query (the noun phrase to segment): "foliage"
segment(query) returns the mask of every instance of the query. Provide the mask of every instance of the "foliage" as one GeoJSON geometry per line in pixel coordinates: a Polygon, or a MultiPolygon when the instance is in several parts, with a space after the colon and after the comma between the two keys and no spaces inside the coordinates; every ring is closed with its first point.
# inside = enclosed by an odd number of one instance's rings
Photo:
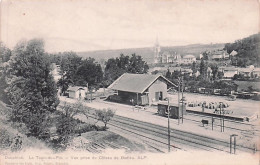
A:
{"type": "Polygon", "coordinates": [[[110,84],[120,76],[124,73],[133,73],[140,74],[147,73],[149,68],[146,62],[144,61],[143,61],[142,57],[135,54],[131,54],[133,55],[131,57],[127,56],[125,56],[122,54],[121,53],[120,57],[115,58],[111,58],[106,62],[105,73],[104,72],[105,84],[103,85],[107,86],[110,84]]]}
{"type": "Polygon", "coordinates": [[[7,76],[9,80],[10,84],[8,84],[8,96],[10,101],[12,105],[12,115],[11,119],[14,121],[21,122],[25,123],[25,124],[29,130],[31,135],[41,138],[46,132],[48,127],[48,119],[51,112],[55,111],[57,106],[59,102],[57,96],[57,92],[55,83],[51,74],[50,73],[50,63],[44,51],[44,42],[38,39],[34,39],[27,42],[21,42],[14,48],[13,53],[13,57],[11,58],[7,72],[7,76]]]}
{"type": "Polygon", "coordinates": [[[8,99],[7,94],[5,90],[8,86],[6,78],[6,72],[9,60],[10,60],[11,56],[11,50],[5,46],[1,41],[0,44],[0,100],[1,100],[6,103],[9,104],[10,104],[9,100],[8,99]]]}
{"type": "Polygon", "coordinates": [[[68,89],[69,85],[74,85],[74,83],[76,79],[76,73],[78,69],[82,62],[82,58],[77,56],[77,54],[73,52],[64,52],[61,56],[60,66],[61,74],[62,77],[59,80],[57,85],[60,87],[61,87],[61,92],[63,93],[68,89]]]}
{"type": "Polygon", "coordinates": [[[207,73],[208,63],[206,62],[202,59],[200,63],[200,71],[199,69],[201,77],[201,78],[205,80],[207,76],[207,73]]]}
{"type": "Polygon", "coordinates": [[[84,114],[87,118],[88,116],[88,111],[85,111],[85,110],[81,102],[78,102],[73,104],[69,104],[65,102],[59,108],[60,112],[61,110],[61,114],[58,118],[57,121],[58,121],[56,126],[57,130],[57,133],[60,137],[61,143],[66,146],[71,138],[73,138],[76,129],[75,129],[78,123],[77,120],[74,119],[75,116],[79,114],[84,114]]]}
{"type": "Polygon", "coordinates": [[[249,65],[260,65],[259,51],[260,49],[260,33],[256,34],[255,34],[241,40],[238,40],[233,43],[226,43],[224,49],[227,50],[228,53],[230,53],[234,50],[237,51],[238,54],[235,56],[231,58],[231,64],[234,65],[241,67],[245,67],[249,65]]]}
{"type": "Polygon", "coordinates": [[[100,65],[101,64],[96,64],[94,59],[93,58],[89,58],[87,59],[82,61],[82,63],[78,68],[75,74],[75,76],[74,85],[85,86],[86,86],[86,84],[90,87],[94,87],[98,88],[100,85],[103,79],[103,74],[102,69],[100,65]]]}
{"type": "Polygon", "coordinates": [[[171,79],[171,73],[169,69],[168,69],[166,73],[166,76],[164,76],[168,79],[171,79]]]}
{"type": "Polygon", "coordinates": [[[101,67],[93,58],[89,58],[84,60],[80,57],[74,52],[65,52],[58,56],[52,57],[54,62],[59,63],[60,63],[61,73],[61,77],[58,82],[58,86],[61,87],[61,93],[62,91],[63,95],[70,85],[73,86],[83,86],[91,88],[99,88],[101,85],[103,78],[103,72],[101,67]]]}
{"type": "Polygon", "coordinates": [[[153,71],[152,70],[151,74],[154,75],[158,74],[160,72],[157,70],[153,71]]]}
{"type": "Polygon", "coordinates": [[[69,135],[72,134],[77,123],[76,122],[73,118],[76,115],[82,112],[83,112],[83,105],[80,103],[72,104],[68,104],[65,102],[64,104],[59,107],[59,108],[62,113],[58,119],[58,123],[56,127],[57,127],[57,133],[62,136],[64,137],[69,135]]]}
{"type": "Polygon", "coordinates": [[[203,57],[201,58],[204,60],[209,60],[209,52],[206,51],[202,53],[203,57]]]}
{"type": "Polygon", "coordinates": [[[103,122],[105,126],[105,130],[107,128],[106,126],[109,121],[110,121],[113,116],[114,116],[115,112],[114,112],[110,109],[104,109],[102,110],[96,110],[96,119],[103,122]]]}
{"type": "Polygon", "coordinates": [[[215,80],[217,79],[218,71],[218,66],[217,65],[213,65],[211,66],[212,74],[212,79],[215,80]]]}
{"type": "Polygon", "coordinates": [[[11,56],[11,50],[5,46],[1,41],[0,43],[0,62],[1,64],[10,60],[11,56]]]}
{"type": "Polygon", "coordinates": [[[192,65],[191,70],[192,68],[192,74],[194,75],[197,71],[197,69],[196,62],[193,62],[192,65]]]}

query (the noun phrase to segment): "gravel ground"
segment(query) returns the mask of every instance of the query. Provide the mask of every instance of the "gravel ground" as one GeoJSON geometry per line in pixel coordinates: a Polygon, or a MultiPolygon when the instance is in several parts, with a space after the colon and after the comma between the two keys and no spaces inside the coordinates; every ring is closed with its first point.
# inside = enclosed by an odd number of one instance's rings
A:
{"type": "MultiPolygon", "coordinates": [[[[166,117],[158,116],[157,113],[157,109],[154,107],[150,107],[144,110],[142,109],[138,110],[133,108],[132,106],[99,100],[96,100],[92,102],[86,102],[84,103],[86,106],[98,109],[110,108],[113,109],[116,113],[116,115],[122,116],[134,119],[167,127],[167,119],[166,117]]],[[[249,138],[242,135],[241,131],[235,130],[231,130],[225,129],[225,132],[220,132],[220,127],[218,127],[212,131],[210,127],[210,126],[203,127],[201,123],[195,123],[189,120],[184,120],[184,123],[178,125],[178,121],[175,119],[170,119],[170,122],[171,128],[186,131],[193,133],[210,137],[221,140],[228,141],[229,141],[230,135],[233,134],[238,134],[239,136],[237,140],[237,143],[249,146],[257,145],[258,144],[254,144],[259,142],[259,138],[255,136],[249,138]]],[[[77,101],[69,98],[61,97],[61,101],[66,101],[72,103],[77,101]]],[[[238,127],[242,129],[246,129],[249,128],[242,125],[238,125],[238,127]]],[[[199,117],[194,117],[190,115],[187,115],[191,118],[197,119],[199,117]]],[[[200,119],[198,120],[201,120],[201,116],[200,119]]],[[[259,122],[259,120],[256,121],[259,122]]],[[[130,136],[129,139],[131,138],[130,136]]]]}
{"type": "MultiPolygon", "coordinates": [[[[207,103],[212,102],[224,102],[229,104],[230,106],[224,110],[228,110],[233,111],[233,115],[239,117],[249,117],[256,114],[259,114],[260,108],[260,102],[258,101],[241,99],[237,99],[234,101],[228,101],[228,97],[224,96],[217,96],[211,95],[209,96],[200,94],[190,93],[184,93],[184,97],[186,98],[187,102],[202,102],[206,101],[207,103]]],[[[178,100],[177,92],[176,94],[170,95],[169,96],[171,99],[171,101],[177,103],[177,98],[178,100]]],[[[187,107],[188,109],[192,109],[196,110],[201,111],[201,107],[187,107]]],[[[215,110],[205,108],[205,112],[211,112],[215,110]]]]}

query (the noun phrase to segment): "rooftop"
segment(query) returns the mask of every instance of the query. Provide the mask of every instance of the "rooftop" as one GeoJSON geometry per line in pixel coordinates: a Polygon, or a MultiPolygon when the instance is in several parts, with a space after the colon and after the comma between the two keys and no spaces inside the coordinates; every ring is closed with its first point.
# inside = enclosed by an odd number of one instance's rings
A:
{"type": "Polygon", "coordinates": [[[193,55],[187,55],[183,56],[183,58],[195,58],[195,56],[193,55]]]}
{"type": "Polygon", "coordinates": [[[125,73],[112,83],[108,88],[116,90],[129,92],[142,93],[154,83],[157,79],[161,79],[162,81],[166,81],[167,83],[172,85],[173,86],[177,86],[171,82],[163,76],[162,75],[158,75],[140,74],[133,74],[125,73]]]}
{"type": "Polygon", "coordinates": [[[70,86],[68,89],[68,91],[76,91],[80,89],[86,90],[87,88],[88,87],[76,86],[70,86]]]}

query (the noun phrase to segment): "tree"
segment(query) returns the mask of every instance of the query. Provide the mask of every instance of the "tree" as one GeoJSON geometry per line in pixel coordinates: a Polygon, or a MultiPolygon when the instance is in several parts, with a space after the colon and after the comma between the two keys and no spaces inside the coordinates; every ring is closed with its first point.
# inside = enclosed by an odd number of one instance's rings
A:
{"type": "Polygon", "coordinates": [[[9,100],[8,99],[7,94],[5,90],[8,87],[6,73],[7,67],[8,67],[11,56],[11,50],[5,46],[1,41],[0,43],[0,100],[1,100],[6,103],[9,104],[10,104],[9,100]]]}
{"type": "Polygon", "coordinates": [[[200,65],[200,74],[203,80],[204,79],[205,80],[207,76],[207,69],[208,67],[207,62],[205,62],[202,58],[200,65]]]}
{"type": "Polygon", "coordinates": [[[210,59],[208,58],[208,54],[205,50],[205,52],[203,52],[202,56],[203,54],[203,58],[201,59],[206,60],[210,59]]]}
{"type": "Polygon", "coordinates": [[[220,71],[218,71],[217,76],[218,79],[222,79],[224,77],[224,73],[220,71]]]}
{"type": "Polygon", "coordinates": [[[101,67],[100,64],[95,63],[95,61],[93,58],[89,58],[87,59],[82,61],[82,63],[78,68],[75,74],[75,78],[74,83],[76,85],[83,86],[96,87],[96,88],[100,86],[102,82],[103,78],[103,72],[101,67]]]}
{"type": "Polygon", "coordinates": [[[192,74],[195,75],[197,71],[196,62],[193,62],[192,64],[191,71],[192,69],[192,74]]]}
{"type": "Polygon", "coordinates": [[[76,77],[76,73],[78,69],[82,62],[82,58],[78,56],[77,55],[75,52],[64,52],[62,55],[61,59],[61,63],[60,67],[61,71],[61,77],[58,82],[57,84],[61,89],[61,93],[63,93],[64,94],[66,90],[67,90],[70,85],[74,85],[77,78],[76,77]]]}
{"type": "Polygon", "coordinates": [[[216,65],[212,65],[211,68],[212,72],[212,76],[213,80],[216,80],[218,71],[218,66],[216,65]]]}
{"type": "Polygon", "coordinates": [[[167,79],[171,79],[172,75],[171,77],[171,73],[169,69],[168,69],[166,73],[166,77],[167,79]]]}
{"type": "Polygon", "coordinates": [[[14,121],[21,122],[25,123],[30,132],[30,134],[37,137],[42,138],[46,132],[48,127],[48,121],[50,113],[54,112],[56,108],[59,103],[57,96],[57,91],[55,83],[52,76],[50,72],[50,62],[46,55],[44,51],[44,42],[38,39],[34,39],[27,42],[21,42],[14,48],[13,53],[14,57],[11,59],[9,67],[7,72],[10,84],[8,84],[8,96],[10,101],[12,105],[12,115],[11,119],[14,121]]]}
{"type": "Polygon", "coordinates": [[[143,61],[142,57],[135,54],[131,54],[133,55],[131,57],[127,56],[125,56],[122,54],[121,53],[120,57],[115,58],[111,58],[106,62],[105,73],[104,72],[105,85],[107,86],[109,85],[120,76],[125,73],[133,73],[140,74],[147,73],[149,68],[146,62],[144,61],[143,61]]]}
{"type": "Polygon", "coordinates": [[[259,53],[260,45],[260,33],[258,33],[253,35],[252,35],[241,40],[238,40],[233,43],[229,43],[225,44],[224,50],[227,50],[228,53],[230,53],[234,50],[237,51],[237,55],[231,58],[231,64],[237,66],[241,67],[245,67],[249,65],[259,65],[260,63],[259,53]]]}
{"type": "Polygon", "coordinates": [[[57,120],[58,120],[56,127],[57,128],[57,132],[60,137],[62,144],[66,145],[70,138],[72,138],[73,134],[75,133],[74,131],[77,124],[76,120],[74,118],[76,115],[81,114],[85,115],[88,119],[89,111],[85,109],[84,108],[81,102],[78,102],[73,104],[69,104],[65,102],[65,103],[62,104],[59,109],[61,112],[62,113],[57,120]]]}
{"type": "Polygon", "coordinates": [[[110,121],[113,116],[114,116],[115,112],[114,112],[110,109],[105,109],[101,110],[96,110],[96,119],[103,122],[105,126],[104,126],[106,130],[107,127],[106,126],[109,121],[110,121]]]}

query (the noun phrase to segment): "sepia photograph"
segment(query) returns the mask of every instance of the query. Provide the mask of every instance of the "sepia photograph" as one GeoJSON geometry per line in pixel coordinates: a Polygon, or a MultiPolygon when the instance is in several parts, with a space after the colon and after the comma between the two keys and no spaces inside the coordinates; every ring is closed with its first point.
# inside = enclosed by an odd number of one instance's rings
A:
{"type": "Polygon", "coordinates": [[[260,7],[260,0],[0,0],[0,165],[83,165],[108,164],[119,165],[123,164],[176,165],[260,165],[260,159],[260,7]]]}

